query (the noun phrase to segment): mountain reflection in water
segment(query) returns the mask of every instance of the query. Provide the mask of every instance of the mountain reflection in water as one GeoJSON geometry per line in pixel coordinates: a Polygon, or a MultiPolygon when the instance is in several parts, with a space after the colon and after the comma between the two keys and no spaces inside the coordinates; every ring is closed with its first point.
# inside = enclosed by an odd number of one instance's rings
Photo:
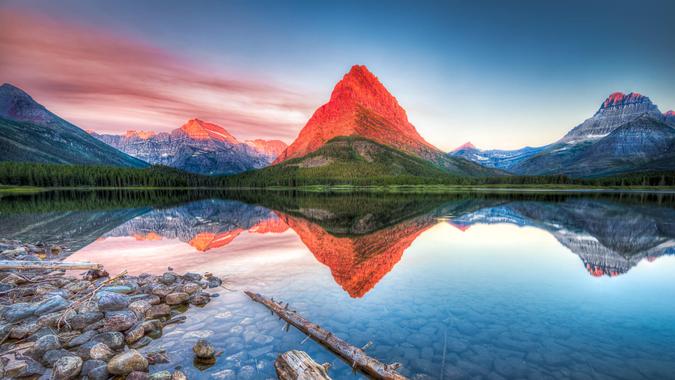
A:
{"type": "MultiPolygon", "coordinates": [[[[437,223],[447,223],[464,232],[479,224],[489,225],[502,223],[532,227],[546,231],[582,260],[585,271],[594,276],[616,276],[627,272],[642,260],[652,261],[661,256],[675,253],[675,212],[670,199],[646,199],[642,197],[621,197],[565,195],[549,196],[463,195],[426,197],[412,196],[381,196],[353,195],[313,196],[249,195],[239,200],[199,199],[173,206],[124,208],[109,210],[51,210],[42,208],[33,212],[30,205],[23,208],[2,211],[0,226],[3,237],[47,241],[60,237],[75,250],[88,244],[87,251],[95,250],[97,244],[111,238],[130,237],[137,241],[177,240],[190,246],[194,254],[224,250],[242,234],[284,234],[290,229],[321,264],[328,267],[335,281],[353,298],[362,297],[390,272],[417,238],[437,223]]],[[[162,272],[166,266],[166,261],[158,260],[156,270],[162,272]]],[[[51,199],[46,204],[59,203],[51,199]]]]}

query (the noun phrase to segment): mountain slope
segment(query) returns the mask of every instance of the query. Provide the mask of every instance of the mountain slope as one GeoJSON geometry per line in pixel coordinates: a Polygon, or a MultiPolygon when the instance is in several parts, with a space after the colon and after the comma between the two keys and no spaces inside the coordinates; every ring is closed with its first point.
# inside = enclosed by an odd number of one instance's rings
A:
{"type": "Polygon", "coordinates": [[[158,133],[129,131],[124,135],[109,135],[92,133],[93,136],[108,144],[133,156],[153,164],[158,164],[172,167],[194,173],[213,175],[234,174],[266,166],[275,159],[274,150],[281,150],[278,143],[285,145],[282,141],[269,143],[272,147],[268,147],[268,141],[256,139],[258,146],[240,142],[225,129],[215,124],[206,122],[199,119],[192,119],[179,128],[169,133],[158,133]]]}
{"type": "Polygon", "coordinates": [[[317,109],[293,143],[273,163],[280,163],[288,160],[305,156],[317,150],[333,138],[341,136],[357,136],[384,145],[413,156],[428,160],[454,174],[473,175],[489,172],[467,162],[446,155],[422,138],[413,125],[409,122],[405,111],[377,78],[364,66],[354,65],[335,87],[328,102],[317,109]]]}
{"type": "Polygon", "coordinates": [[[0,145],[4,148],[0,150],[0,161],[38,162],[43,163],[76,164],[106,165],[132,167],[147,167],[147,163],[132,157],[97,140],[81,129],[50,112],[44,107],[36,102],[25,92],[9,84],[3,84],[0,88],[0,145]]]}
{"type": "Polygon", "coordinates": [[[449,156],[461,158],[474,162],[486,167],[510,171],[512,167],[544,150],[547,147],[526,147],[516,150],[482,150],[477,148],[470,143],[466,143],[449,153],[449,156]]]}
{"type": "MultiPolygon", "coordinates": [[[[358,136],[341,136],[331,140],[318,149],[302,157],[290,159],[278,164],[260,170],[244,173],[231,178],[232,185],[256,186],[291,186],[331,184],[350,184],[354,185],[440,183],[450,176],[446,170],[426,160],[358,136]]],[[[460,171],[473,171],[476,165],[461,159],[459,163],[466,163],[467,168],[458,165],[460,171]]]]}
{"type": "MultiPolygon", "coordinates": [[[[604,137],[595,141],[591,140],[579,143],[569,144],[560,143],[513,168],[518,172],[525,174],[564,174],[572,176],[583,177],[626,173],[644,170],[649,167],[651,161],[661,161],[675,151],[675,129],[662,121],[646,114],[620,126],[604,137]]],[[[675,170],[675,161],[671,161],[669,165],[665,163],[659,166],[659,170],[675,170]]]]}

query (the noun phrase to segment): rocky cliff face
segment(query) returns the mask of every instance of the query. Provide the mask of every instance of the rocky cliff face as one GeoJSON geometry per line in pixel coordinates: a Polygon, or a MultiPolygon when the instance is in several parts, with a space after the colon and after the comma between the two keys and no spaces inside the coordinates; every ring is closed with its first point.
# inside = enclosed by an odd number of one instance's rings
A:
{"type": "MultiPolygon", "coordinates": [[[[92,134],[102,141],[133,156],[152,164],[168,166],[195,173],[213,175],[234,174],[267,166],[274,158],[273,149],[259,150],[257,146],[239,142],[236,138],[223,128],[215,124],[196,119],[192,119],[178,129],[168,133],[161,133],[129,131],[124,135],[102,135],[94,133],[92,134]]],[[[268,144],[262,139],[258,146],[265,147],[269,145],[276,147],[275,143],[268,144]]]]}
{"type": "Polygon", "coordinates": [[[265,157],[268,162],[271,163],[285,151],[288,145],[282,141],[278,140],[272,140],[256,139],[254,140],[247,140],[245,143],[254,148],[258,152],[265,157]]]}
{"type": "Polygon", "coordinates": [[[675,111],[671,110],[664,113],[664,120],[671,125],[675,126],[675,111]]]}
{"type": "Polygon", "coordinates": [[[575,143],[590,140],[596,140],[606,136],[620,126],[628,122],[632,121],[645,114],[657,119],[663,118],[657,106],[653,104],[649,98],[638,93],[632,93],[626,94],[619,92],[615,92],[608,97],[602,104],[594,116],[586,120],[566,134],[560,141],[566,143],[575,143]]]}
{"type": "Polygon", "coordinates": [[[0,160],[48,163],[105,165],[135,167],[145,167],[147,164],[107,145],[90,136],[87,132],[59,117],[48,110],[19,88],[6,83],[0,86],[0,138],[2,149],[0,149],[0,160]]]}

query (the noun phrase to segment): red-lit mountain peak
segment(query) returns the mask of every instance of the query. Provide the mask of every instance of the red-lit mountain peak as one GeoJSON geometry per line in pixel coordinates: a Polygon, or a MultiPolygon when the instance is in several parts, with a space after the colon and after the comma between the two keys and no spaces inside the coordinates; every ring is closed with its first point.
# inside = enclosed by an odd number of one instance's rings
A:
{"type": "Polygon", "coordinates": [[[457,152],[461,150],[477,149],[476,148],[476,146],[469,141],[459,146],[453,150],[453,152],[457,152]]]}
{"type": "Polygon", "coordinates": [[[212,139],[227,142],[233,144],[239,144],[238,140],[223,128],[215,124],[202,121],[202,120],[196,118],[190,120],[179,129],[191,138],[197,140],[203,140],[212,139]]]}
{"type": "Polygon", "coordinates": [[[360,136],[424,158],[431,158],[441,152],[421,137],[413,125],[409,122],[405,111],[398,103],[395,97],[389,93],[382,83],[365,66],[355,65],[335,86],[328,103],[318,108],[292,144],[276,159],[275,164],[289,159],[303,156],[319,148],[329,140],[338,136],[360,136]]]}
{"type": "Polygon", "coordinates": [[[126,138],[139,138],[145,140],[146,140],[156,135],[156,133],[152,131],[145,131],[127,130],[124,136],[126,138]]]}

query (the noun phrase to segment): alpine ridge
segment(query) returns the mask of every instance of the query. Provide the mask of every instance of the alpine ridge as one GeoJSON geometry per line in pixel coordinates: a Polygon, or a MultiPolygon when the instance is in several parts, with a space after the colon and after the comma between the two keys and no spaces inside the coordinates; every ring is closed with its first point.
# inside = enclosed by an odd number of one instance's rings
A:
{"type": "Polygon", "coordinates": [[[194,173],[212,175],[223,175],[234,174],[267,166],[277,157],[278,153],[287,146],[281,141],[254,140],[256,143],[243,143],[238,140],[224,128],[216,124],[195,118],[188,121],[179,128],[167,133],[159,133],[139,131],[128,131],[123,135],[112,135],[92,133],[93,136],[112,146],[149,163],[168,166],[194,173]]]}

